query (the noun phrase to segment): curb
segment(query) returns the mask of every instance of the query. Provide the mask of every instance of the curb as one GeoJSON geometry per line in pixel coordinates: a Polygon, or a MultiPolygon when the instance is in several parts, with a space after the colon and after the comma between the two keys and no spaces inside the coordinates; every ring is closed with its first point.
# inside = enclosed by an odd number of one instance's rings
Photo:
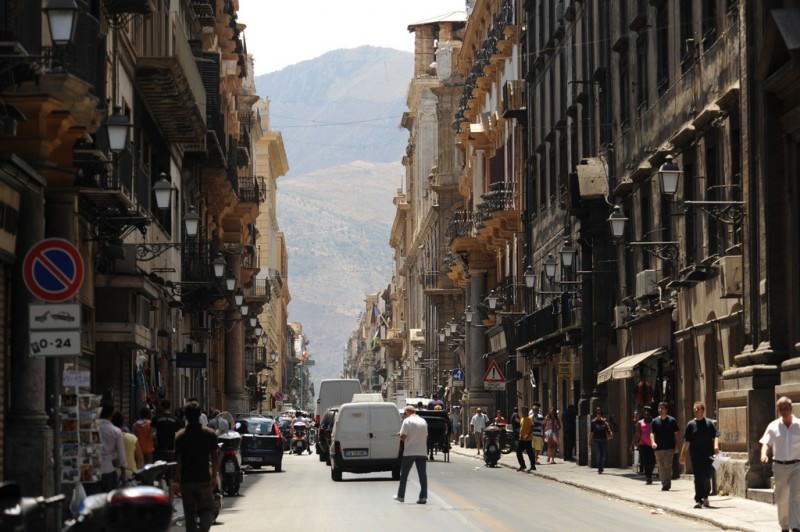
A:
{"type": "MultiPolygon", "coordinates": [[[[731,523],[718,520],[711,515],[701,515],[677,508],[672,508],[635,498],[622,495],[617,492],[609,490],[586,483],[577,482],[572,480],[566,480],[555,475],[547,473],[542,473],[538,467],[535,471],[529,471],[528,474],[532,474],[545,479],[603,495],[607,497],[640,505],[648,508],[659,509],[666,513],[673,514],[684,518],[708,523],[724,530],[746,532],[761,532],[760,529],[745,527],[737,523],[733,529],[731,523]]],[[[450,451],[463,457],[483,460],[482,456],[474,455],[455,451],[456,447],[452,447],[450,451]]],[[[498,462],[498,466],[516,470],[514,465],[498,462]]]]}

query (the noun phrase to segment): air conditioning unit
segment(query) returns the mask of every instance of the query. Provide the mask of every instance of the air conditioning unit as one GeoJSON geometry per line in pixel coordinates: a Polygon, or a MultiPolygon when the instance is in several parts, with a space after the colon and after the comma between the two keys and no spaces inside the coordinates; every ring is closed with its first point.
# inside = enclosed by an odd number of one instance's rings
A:
{"type": "Polygon", "coordinates": [[[423,329],[409,329],[409,341],[413,343],[424,343],[425,339],[423,329]]]}
{"type": "Polygon", "coordinates": [[[721,297],[726,298],[742,297],[743,293],[743,264],[741,255],[730,255],[719,258],[721,289],[721,297]]]}
{"type": "Polygon", "coordinates": [[[645,298],[651,296],[658,295],[658,287],[657,283],[658,281],[657,270],[644,270],[636,273],[635,286],[636,290],[635,294],[637,299],[645,298]]]}
{"type": "Polygon", "coordinates": [[[501,106],[502,110],[502,116],[506,118],[525,118],[526,106],[524,95],[524,90],[525,86],[523,80],[507,80],[503,86],[501,106]]]}
{"type": "Polygon", "coordinates": [[[619,305],[614,307],[614,313],[615,327],[619,328],[623,326],[625,322],[630,316],[630,311],[628,305],[619,305]]]}

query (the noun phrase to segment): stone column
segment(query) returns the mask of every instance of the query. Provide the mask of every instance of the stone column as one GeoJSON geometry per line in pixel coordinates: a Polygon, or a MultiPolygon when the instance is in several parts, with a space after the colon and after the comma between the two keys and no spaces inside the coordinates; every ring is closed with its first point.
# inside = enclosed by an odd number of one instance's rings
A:
{"type": "Polygon", "coordinates": [[[55,489],[53,431],[48,425],[45,403],[47,393],[46,382],[46,358],[30,356],[30,341],[28,325],[28,306],[36,301],[25,286],[22,275],[22,266],[24,254],[45,236],[45,217],[43,192],[41,187],[30,184],[22,194],[20,213],[22,222],[17,235],[17,249],[19,254],[13,268],[13,285],[11,291],[11,322],[12,370],[8,380],[10,405],[5,446],[5,479],[19,482],[24,496],[52,495],[55,489]]]}
{"type": "Polygon", "coordinates": [[[473,320],[469,327],[466,376],[468,395],[467,407],[469,410],[467,424],[471,416],[471,412],[475,407],[480,407],[488,412],[493,402],[491,393],[484,390],[483,381],[483,375],[486,369],[486,363],[482,356],[485,351],[485,334],[486,328],[481,324],[480,309],[485,292],[486,280],[486,271],[470,271],[469,289],[469,304],[474,311],[473,320]]]}
{"type": "MultiPolygon", "coordinates": [[[[245,323],[238,307],[230,308],[226,311],[227,316],[225,344],[225,406],[228,411],[249,412],[248,399],[244,389],[245,376],[244,361],[244,349],[245,323]]],[[[230,258],[230,266],[237,278],[241,279],[241,256],[235,255],[230,258]]]]}

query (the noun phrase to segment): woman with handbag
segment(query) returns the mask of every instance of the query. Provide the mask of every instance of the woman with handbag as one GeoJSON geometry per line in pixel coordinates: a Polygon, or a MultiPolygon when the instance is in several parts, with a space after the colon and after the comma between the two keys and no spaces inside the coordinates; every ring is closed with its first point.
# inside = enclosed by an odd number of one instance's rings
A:
{"type": "Polygon", "coordinates": [[[598,474],[602,474],[605,466],[608,448],[608,441],[613,437],[613,433],[607,420],[603,415],[602,408],[598,407],[595,410],[595,416],[591,421],[589,436],[589,443],[598,470],[598,474]]]}
{"type": "Polygon", "coordinates": [[[556,451],[560,440],[559,435],[561,426],[556,409],[551,407],[544,421],[544,435],[547,446],[548,457],[547,464],[554,464],[556,451]]]}

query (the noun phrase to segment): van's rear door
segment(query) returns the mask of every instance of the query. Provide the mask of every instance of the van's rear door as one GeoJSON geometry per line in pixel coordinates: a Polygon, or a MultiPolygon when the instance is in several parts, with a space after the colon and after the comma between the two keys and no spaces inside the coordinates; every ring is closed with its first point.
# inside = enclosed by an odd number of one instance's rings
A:
{"type": "Polygon", "coordinates": [[[343,406],[337,415],[335,440],[340,441],[342,456],[346,460],[370,459],[370,426],[369,410],[366,404],[349,404],[343,406]]]}
{"type": "Polygon", "coordinates": [[[401,419],[395,403],[373,404],[370,409],[370,431],[371,435],[370,456],[373,459],[390,459],[397,458],[399,451],[399,432],[401,424],[401,419]]]}

